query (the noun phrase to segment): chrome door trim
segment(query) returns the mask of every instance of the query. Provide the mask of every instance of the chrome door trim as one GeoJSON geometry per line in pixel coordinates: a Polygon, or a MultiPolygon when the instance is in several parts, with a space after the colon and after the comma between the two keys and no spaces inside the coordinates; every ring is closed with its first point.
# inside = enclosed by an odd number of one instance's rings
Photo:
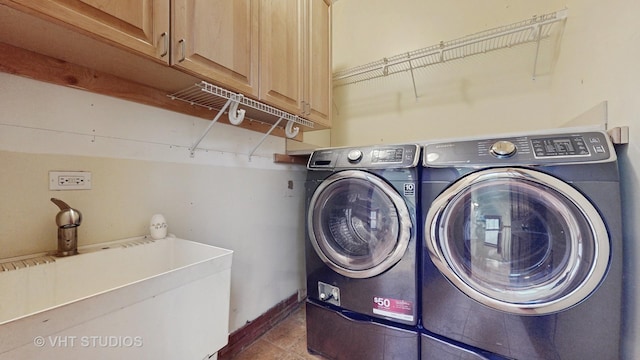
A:
{"type": "MultiPolygon", "coordinates": [[[[412,229],[412,222],[408,207],[403,198],[392,186],[374,174],[365,171],[357,170],[345,170],[333,174],[323,181],[314,192],[309,204],[307,218],[307,230],[310,241],[316,253],[326,265],[338,273],[351,278],[367,278],[375,276],[385,271],[397,263],[403,256],[408,246],[411,237],[412,229]],[[400,227],[398,235],[397,243],[393,250],[384,260],[370,268],[362,270],[355,270],[349,269],[329,259],[319,246],[319,241],[325,241],[327,240],[317,238],[318,234],[314,231],[316,223],[313,210],[319,197],[327,187],[336,182],[350,179],[360,179],[369,182],[371,186],[379,189],[386,194],[394,205],[398,215],[398,219],[400,227]]],[[[336,252],[334,257],[344,259],[345,264],[347,261],[347,257],[336,252]]]]}
{"type": "MultiPolygon", "coordinates": [[[[522,315],[540,315],[554,313],[572,307],[587,298],[598,286],[606,275],[608,269],[610,254],[610,241],[606,227],[599,213],[591,203],[584,195],[567,183],[557,178],[539,171],[523,168],[493,168],[472,173],[455,182],[438,196],[433,202],[427,213],[425,224],[425,242],[431,260],[441,273],[454,285],[468,296],[477,301],[492,308],[510,313],[522,315]],[[501,300],[489,292],[485,294],[481,292],[456,273],[452,265],[447,262],[446,256],[440,244],[439,237],[442,230],[440,223],[441,217],[444,211],[463,189],[477,183],[505,178],[509,179],[530,181],[555,190],[576,206],[584,217],[591,230],[594,241],[594,259],[584,281],[574,289],[554,300],[537,303],[518,303],[501,300]]],[[[560,277],[553,283],[539,290],[562,293],[557,289],[571,283],[571,279],[576,276],[576,269],[570,266],[565,269],[564,276],[560,277]]],[[[583,239],[579,238],[571,238],[572,246],[583,239]]],[[[573,260],[579,259],[581,254],[572,253],[573,260]]]]}

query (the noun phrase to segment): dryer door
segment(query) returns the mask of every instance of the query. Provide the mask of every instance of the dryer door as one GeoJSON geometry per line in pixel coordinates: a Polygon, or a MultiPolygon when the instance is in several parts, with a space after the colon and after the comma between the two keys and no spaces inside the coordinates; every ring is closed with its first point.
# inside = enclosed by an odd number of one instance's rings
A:
{"type": "Polygon", "coordinates": [[[470,297],[490,307],[511,313],[537,315],[557,312],[578,304],[593,292],[605,276],[608,268],[610,252],[610,241],[603,221],[596,209],[581,193],[563,181],[538,171],[519,168],[495,168],[472,173],[454,183],[435,200],[427,214],[425,226],[425,241],[432,261],[449,281],[470,297]]]}
{"type": "Polygon", "coordinates": [[[310,201],[308,212],[308,234],[315,251],[325,264],[340,274],[354,278],[367,278],[380,274],[398,262],[404,254],[410,240],[412,225],[408,208],[403,199],[391,185],[375,175],[364,171],[354,170],[346,170],[331,175],[316,189],[310,201]]]}

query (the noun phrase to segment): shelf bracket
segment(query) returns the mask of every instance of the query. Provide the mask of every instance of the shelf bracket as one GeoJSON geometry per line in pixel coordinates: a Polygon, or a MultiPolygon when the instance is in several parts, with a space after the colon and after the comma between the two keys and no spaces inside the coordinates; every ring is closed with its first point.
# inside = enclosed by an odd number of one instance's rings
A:
{"type": "Polygon", "coordinates": [[[250,162],[253,155],[253,154],[257,149],[266,139],[271,133],[279,124],[283,119],[285,117],[280,117],[262,137],[260,140],[251,151],[248,156],[250,162]]]}
{"type": "Polygon", "coordinates": [[[537,66],[539,54],[540,45],[541,41],[542,31],[541,27],[539,25],[535,25],[534,27],[534,31],[536,35],[536,47],[534,60],[532,78],[534,81],[536,78],[537,70],[537,66]]]}
{"type": "Polygon", "coordinates": [[[204,132],[200,137],[189,149],[190,153],[190,157],[194,157],[195,153],[195,149],[197,148],[200,143],[209,132],[213,126],[219,119],[229,106],[230,104],[233,100],[232,99],[228,99],[224,105],[219,111],[217,114],[211,122],[207,127],[204,132]]]}
{"type": "Polygon", "coordinates": [[[413,66],[411,61],[411,57],[410,53],[407,53],[408,62],[411,76],[412,81],[413,85],[414,93],[415,100],[418,101],[418,97],[415,79],[413,66]]]}
{"type": "MultiPolygon", "coordinates": [[[[257,149],[275,129],[280,123],[284,119],[284,115],[278,119],[278,121],[273,124],[269,130],[264,134],[258,143],[251,151],[248,156],[250,162],[253,154],[257,149]]],[[[299,127],[294,127],[295,122],[290,119],[285,127],[285,134],[287,138],[292,138],[298,135],[299,131],[299,127]]]]}

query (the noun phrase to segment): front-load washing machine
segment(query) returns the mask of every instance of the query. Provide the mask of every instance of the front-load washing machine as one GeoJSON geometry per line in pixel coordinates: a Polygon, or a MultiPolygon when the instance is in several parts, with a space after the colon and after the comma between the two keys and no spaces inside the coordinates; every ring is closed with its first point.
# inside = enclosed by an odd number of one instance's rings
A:
{"type": "Polygon", "coordinates": [[[415,327],[418,320],[418,267],[416,262],[418,242],[418,198],[420,146],[414,145],[386,145],[351,148],[335,148],[315,150],[309,158],[306,186],[307,204],[306,261],[308,302],[307,311],[308,349],[332,358],[355,359],[364,356],[355,344],[368,344],[371,350],[376,343],[391,353],[378,352],[378,359],[398,358],[398,347],[402,349],[403,359],[418,358],[418,337],[415,327]],[[335,331],[338,327],[349,331],[335,331]]]}
{"type": "Polygon", "coordinates": [[[514,136],[427,144],[424,148],[424,166],[422,182],[422,199],[424,206],[424,241],[422,281],[422,326],[429,331],[449,339],[507,357],[524,360],[583,359],[619,359],[622,273],[622,243],[619,176],[615,151],[606,132],[574,132],[527,136],[514,136]]]}

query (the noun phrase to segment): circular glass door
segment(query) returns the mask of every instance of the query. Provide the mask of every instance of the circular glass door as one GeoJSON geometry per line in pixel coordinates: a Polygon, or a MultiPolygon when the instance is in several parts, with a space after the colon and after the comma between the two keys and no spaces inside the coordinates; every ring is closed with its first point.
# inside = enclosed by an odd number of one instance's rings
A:
{"type": "Polygon", "coordinates": [[[563,181],[541,172],[519,168],[498,168],[475,172],[459,180],[442,193],[433,203],[427,215],[425,227],[425,241],[432,260],[445,277],[468,296],[490,307],[511,313],[538,315],[564,310],[584,300],[600,283],[606,273],[609,261],[610,245],[606,228],[599,214],[590,202],[578,191],[563,181]]]}
{"type": "Polygon", "coordinates": [[[315,191],[310,201],[308,213],[308,230],[311,243],[324,263],[338,273],[354,278],[366,278],[380,274],[398,262],[404,254],[410,240],[412,224],[408,209],[403,199],[392,186],[380,178],[368,172],[355,170],[349,170],[336,173],[325,179],[315,191]]]}

